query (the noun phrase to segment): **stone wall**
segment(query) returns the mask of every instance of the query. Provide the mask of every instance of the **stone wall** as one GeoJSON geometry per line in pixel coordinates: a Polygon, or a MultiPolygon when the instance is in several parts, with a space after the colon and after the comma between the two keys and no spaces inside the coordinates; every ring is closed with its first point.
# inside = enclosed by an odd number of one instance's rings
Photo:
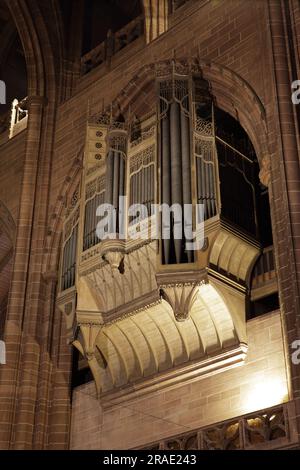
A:
{"type": "Polygon", "coordinates": [[[73,394],[71,440],[71,449],[124,449],[138,447],[164,438],[218,422],[278,404],[288,399],[288,391],[280,316],[279,312],[274,312],[249,321],[247,325],[249,346],[247,357],[244,365],[201,379],[196,379],[176,387],[152,393],[141,399],[133,400],[103,410],[95,395],[95,386],[93,382],[77,387],[73,394]]]}
{"type": "MultiPolygon", "coordinates": [[[[261,121],[253,111],[251,119],[258,132],[266,136],[266,155],[258,155],[271,179],[269,188],[282,317],[287,347],[299,337],[300,207],[299,153],[295,115],[290,98],[290,85],[296,74],[291,65],[291,52],[286,37],[288,25],[285,17],[288,3],[296,26],[300,17],[299,3],[295,0],[288,2],[278,0],[190,0],[170,19],[170,29],[146,46],[141,38],[117,54],[111,60],[78,80],[74,89],[59,89],[65,81],[60,81],[58,37],[51,43],[45,27],[51,27],[52,21],[42,19],[43,8],[50,3],[26,0],[21,9],[17,0],[10,2],[28,58],[30,107],[28,130],[8,142],[0,141],[0,198],[12,213],[16,221],[20,209],[13,277],[7,316],[8,364],[1,372],[0,394],[4,419],[0,431],[0,447],[33,448],[66,448],[68,441],[68,394],[70,363],[70,347],[66,345],[65,331],[60,318],[54,308],[56,289],[56,272],[60,255],[59,243],[63,220],[64,201],[80,171],[88,115],[101,111],[103,104],[108,105],[131,81],[134,88],[136,75],[143,66],[164,59],[198,56],[202,60],[223,66],[214,73],[224,76],[224,87],[220,87],[219,104],[222,108],[222,93],[235,95],[235,86],[226,84],[227,68],[247,83],[262,104],[261,121]],[[24,18],[24,8],[34,16],[29,33],[24,18]],[[60,104],[61,97],[72,94],[71,98],[60,104]]],[[[136,446],[181,430],[184,426],[195,427],[248,411],[243,400],[252,383],[265,378],[274,367],[284,382],[285,372],[279,314],[273,314],[249,322],[249,355],[245,366],[168,392],[162,391],[146,402],[135,403],[135,411],[125,408],[102,412],[93,397],[94,383],[78,389],[74,396],[72,448],[87,447],[102,448],[136,446]],[[146,417],[138,408],[150,410],[146,417]]],[[[292,385],[297,415],[300,416],[300,368],[291,364],[292,385]]],[[[232,113],[238,117],[248,98],[232,100],[232,113]]],[[[299,48],[299,34],[291,21],[294,49],[299,48]]],[[[299,75],[299,60],[295,69],[299,75]]]]}

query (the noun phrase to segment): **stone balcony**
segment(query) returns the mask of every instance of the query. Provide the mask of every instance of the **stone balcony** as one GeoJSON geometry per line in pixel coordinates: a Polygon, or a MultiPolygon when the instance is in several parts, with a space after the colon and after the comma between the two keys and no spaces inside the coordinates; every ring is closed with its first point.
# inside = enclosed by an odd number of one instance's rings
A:
{"type": "Polygon", "coordinates": [[[151,443],[145,447],[140,448],[140,450],[173,450],[177,451],[188,450],[265,450],[286,449],[296,447],[298,443],[296,431],[293,426],[294,406],[292,402],[259,411],[206,427],[180,434],[155,443],[151,443]]]}
{"type": "Polygon", "coordinates": [[[143,16],[139,16],[132,21],[123,28],[115,33],[109,31],[106,40],[97,46],[81,58],[81,75],[85,75],[98,66],[110,60],[110,58],[116,54],[144,34],[144,20],[143,16]]]}
{"type": "Polygon", "coordinates": [[[92,370],[98,391],[107,404],[117,403],[134,390],[135,394],[143,395],[158,385],[164,387],[182,380],[187,380],[238,365],[244,361],[247,351],[245,304],[246,287],[251,269],[259,253],[258,245],[251,239],[235,231],[217,216],[205,222],[206,242],[202,250],[198,252],[195,263],[181,265],[163,266],[160,262],[158,241],[149,239],[123,240],[106,240],[81,253],[76,286],[77,298],[76,321],[80,328],[80,334],[74,344],[87,359],[92,370]]]}

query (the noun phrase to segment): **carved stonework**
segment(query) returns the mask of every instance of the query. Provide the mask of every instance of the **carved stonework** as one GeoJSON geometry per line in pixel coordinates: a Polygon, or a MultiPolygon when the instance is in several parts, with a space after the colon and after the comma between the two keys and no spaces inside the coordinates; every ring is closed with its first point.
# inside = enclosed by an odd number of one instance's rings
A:
{"type": "Polygon", "coordinates": [[[191,284],[179,284],[162,286],[161,289],[162,297],[169,303],[173,310],[175,317],[177,321],[184,321],[189,318],[189,314],[197,295],[197,286],[196,282],[191,284]]]}
{"type": "Polygon", "coordinates": [[[123,313],[124,306],[129,304],[136,299],[145,297],[157,289],[157,285],[155,277],[156,247],[156,241],[152,242],[146,241],[135,248],[135,247],[121,240],[105,240],[101,244],[98,250],[97,264],[92,263],[92,257],[90,265],[88,258],[85,264],[81,268],[81,275],[85,278],[90,289],[97,300],[100,309],[103,314],[121,309],[123,313]]]}
{"type": "Polygon", "coordinates": [[[205,428],[198,429],[193,432],[189,431],[183,434],[155,443],[142,449],[177,450],[227,450],[258,449],[265,450],[278,449],[278,445],[284,447],[296,440],[292,430],[291,421],[292,413],[288,405],[281,405],[276,407],[263,410],[260,414],[259,412],[243,416],[241,418],[219,423],[205,428]]]}
{"type": "Polygon", "coordinates": [[[261,167],[259,175],[260,180],[263,185],[267,187],[269,186],[271,174],[271,159],[269,154],[265,154],[267,155],[264,155],[261,161],[261,167]]]}
{"type": "MultiPolygon", "coordinates": [[[[76,311],[77,297],[75,287],[69,290],[60,294],[59,295],[57,301],[57,305],[59,309],[62,313],[65,321],[66,327],[67,342],[70,344],[74,341],[74,337],[77,325],[76,320],[76,311]]],[[[56,280],[57,278],[57,272],[56,274],[56,280]]],[[[46,279],[44,274],[44,278],[46,279]]]]}
{"type": "Polygon", "coordinates": [[[87,360],[95,381],[96,388],[98,397],[100,396],[101,388],[101,383],[100,379],[101,375],[100,370],[106,367],[106,365],[101,359],[103,357],[96,354],[96,340],[101,330],[102,325],[97,323],[84,323],[80,324],[81,342],[78,337],[73,343],[73,344],[87,360]]]}
{"type": "Polygon", "coordinates": [[[109,251],[103,255],[103,257],[110,265],[113,270],[118,269],[120,269],[121,264],[124,258],[124,254],[118,251],[109,251]]]}

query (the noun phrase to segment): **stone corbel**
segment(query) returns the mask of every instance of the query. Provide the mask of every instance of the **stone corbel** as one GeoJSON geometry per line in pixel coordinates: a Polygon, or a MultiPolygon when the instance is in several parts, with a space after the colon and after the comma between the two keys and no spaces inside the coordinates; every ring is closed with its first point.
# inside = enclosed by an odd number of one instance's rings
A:
{"type": "Polygon", "coordinates": [[[124,259],[125,253],[125,242],[122,240],[108,240],[110,239],[102,241],[101,252],[102,258],[107,262],[108,262],[113,270],[121,270],[122,263],[124,259]]]}
{"type": "Polygon", "coordinates": [[[190,283],[186,284],[185,283],[181,284],[177,284],[171,285],[161,286],[161,294],[163,299],[172,307],[176,320],[180,322],[188,319],[189,317],[190,311],[196,299],[197,294],[198,290],[198,283],[190,283]]]}
{"type": "Polygon", "coordinates": [[[59,294],[57,301],[57,305],[59,309],[62,313],[65,320],[67,340],[68,344],[72,344],[74,339],[74,335],[76,328],[76,318],[77,296],[77,292],[74,288],[66,293],[59,294]]]}
{"type": "Polygon", "coordinates": [[[101,388],[101,376],[100,369],[106,367],[105,363],[99,364],[95,354],[96,340],[102,328],[102,324],[94,323],[95,324],[89,323],[85,324],[80,324],[80,330],[82,338],[82,344],[77,338],[73,343],[73,344],[87,360],[95,382],[97,394],[98,398],[100,396],[101,388]]]}
{"type": "Polygon", "coordinates": [[[122,252],[115,251],[111,251],[109,252],[108,252],[103,255],[103,259],[109,263],[112,269],[120,269],[121,264],[124,258],[124,254],[120,253],[122,252]]]}

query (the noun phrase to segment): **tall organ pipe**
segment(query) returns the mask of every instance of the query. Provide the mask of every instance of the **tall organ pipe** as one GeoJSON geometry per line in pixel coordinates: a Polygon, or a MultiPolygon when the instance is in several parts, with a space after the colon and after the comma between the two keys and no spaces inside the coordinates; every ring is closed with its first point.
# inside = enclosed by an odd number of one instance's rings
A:
{"type": "Polygon", "coordinates": [[[116,225],[115,229],[117,233],[123,233],[122,227],[119,226],[120,222],[119,217],[120,206],[119,201],[119,197],[124,195],[125,187],[125,162],[124,158],[126,150],[126,133],[123,131],[111,129],[109,136],[109,141],[110,149],[108,153],[107,162],[106,184],[105,197],[105,203],[112,205],[116,212],[116,225]]]}
{"type": "Polygon", "coordinates": [[[120,155],[116,152],[114,152],[114,164],[113,183],[113,205],[116,211],[117,209],[118,211],[119,203],[119,179],[120,155]]]}
{"type": "MultiPolygon", "coordinates": [[[[185,115],[185,113],[181,110],[181,143],[182,165],[182,187],[183,201],[183,205],[184,217],[185,215],[185,204],[191,204],[191,179],[190,144],[190,128],[189,117],[185,115]]],[[[188,262],[193,262],[193,252],[189,250],[187,253],[188,262]]],[[[192,220],[185,220],[185,223],[189,224],[190,228],[189,232],[192,233],[192,220]]]]}
{"type": "MultiPolygon", "coordinates": [[[[162,123],[161,127],[162,131],[161,142],[161,157],[162,161],[161,165],[162,171],[162,191],[162,202],[170,207],[171,203],[171,174],[170,139],[169,114],[168,114],[162,119],[162,123]]],[[[169,264],[170,260],[170,233],[169,236],[165,234],[165,237],[162,241],[164,260],[165,264],[169,264]]],[[[163,229],[167,223],[170,230],[171,227],[171,223],[170,219],[166,221],[166,214],[162,213],[162,227],[163,229]]]]}
{"type": "MultiPolygon", "coordinates": [[[[182,198],[181,155],[181,126],[180,111],[181,113],[180,105],[176,102],[172,102],[170,106],[170,117],[171,139],[171,175],[172,179],[171,196],[171,200],[172,204],[179,204],[182,208],[182,198]]],[[[175,218],[174,229],[174,243],[176,260],[177,264],[181,262],[182,248],[182,232],[180,235],[180,226],[182,228],[182,221],[180,221],[175,218]]]]}
{"type": "Polygon", "coordinates": [[[106,180],[105,201],[108,204],[113,204],[113,186],[114,166],[114,151],[110,150],[107,157],[107,161],[106,180]]]}

